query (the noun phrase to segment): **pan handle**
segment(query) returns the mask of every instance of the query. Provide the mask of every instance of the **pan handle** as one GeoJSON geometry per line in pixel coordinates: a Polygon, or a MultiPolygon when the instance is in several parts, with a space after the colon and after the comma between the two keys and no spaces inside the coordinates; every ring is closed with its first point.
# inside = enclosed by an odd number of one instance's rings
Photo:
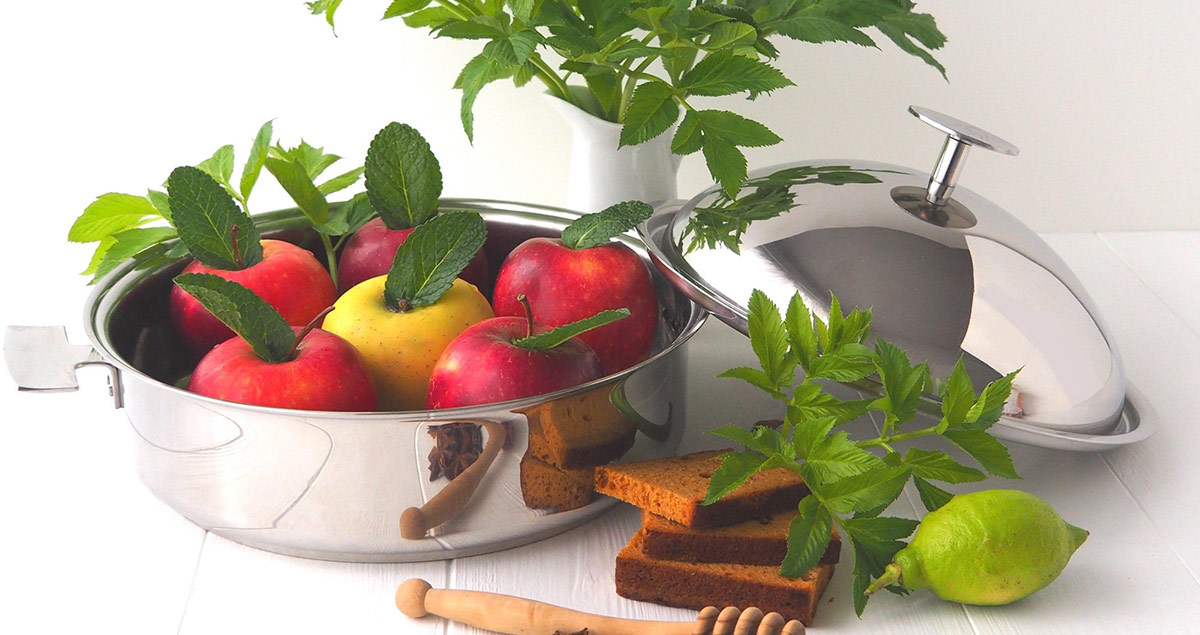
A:
{"type": "Polygon", "coordinates": [[[400,531],[403,538],[410,540],[423,539],[428,531],[457,516],[466,506],[478,487],[491,464],[505,444],[507,435],[504,424],[496,421],[479,421],[488,435],[487,442],[477,459],[422,506],[406,508],[400,518],[400,531]]]}
{"type": "Polygon", "coordinates": [[[114,400],[114,408],[123,408],[123,393],[119,369],[104,361],[91,346],[69,344],[65,326],[6,326],[3,347],[5,362],[9,372],[20,391],[43,392],[58,392],[77,391],[79,387],[76,370],[89,366],[102,366],[109,370],[109,392],[114,400]]]}

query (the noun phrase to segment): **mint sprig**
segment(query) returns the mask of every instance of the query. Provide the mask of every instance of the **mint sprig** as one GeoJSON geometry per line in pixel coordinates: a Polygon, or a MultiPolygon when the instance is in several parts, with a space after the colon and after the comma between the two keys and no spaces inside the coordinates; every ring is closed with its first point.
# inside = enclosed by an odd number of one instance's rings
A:
{"type": "Polygon", "coordinates": [[[585,249],[605,244],[614,237],[628,231],[647,219],[653,214],[653,209],[649,204],[638,201],[627,201],[614,204],[599,212],[584,215],[570,223],[562,232],[562,243],[572,249],[585,249]]]}
{"type": "Polygon", "coordinates": [[[189,273],[174,277],[174,282],[195,298],[218,319],[248,343],[259,357],[269,363],[281,363],[289,360],[297,337],[296,333],[277,310],[248,288],[213,274],[189,273]]]}
{"type": "Polygon", "coordinates": [[[827,322],[812,314],[798,293],[790,300],[785,317],[763,292],[755,290],[749,304],[749,334],[760,368],[735,368],[721,375],[745,380],[785,404],[786,417],[779,429],[726,426],[712,432],[743,445],[746,450],[725,454],[710,481],[705,503],[710,503],[731,492],[760,470],[784,466],[803,478],[811,491],[798,505],[798,515],[789,529],[788,551],[780,573],[794,578],[815,567],[831,536],[832,526],[840,527],[855,555],[853,590],[855,611],[861,615],[867,601],[865,590],[872,579],[878,577],[918,524],[914,520],[880,516],[912,479],[924,506],[932,512],[953,496],[934,482],[954,484],[980,481],[988,475],[1019,479],[1007,449],[986,430],[997,421],[1016,372],[989,383],[977,395],[961,361],[945,381],[935,385],[926,363],[913,364],[904,351],[881,339],[868,348],[871,312],[854,310],[845,315],[834,296],[827,322]],[[944,452],[914,448],[901,453],[897,444],[925,436],[938,436],[966,451],[984,470],[961,464],[944,452]],[[843,401],[827,393],[820,382],[827,378],[861,387],[873,375],[881,395],[863,400],[843,401]],[[871,410],[884,416],[877,437],[855,440],[840,426],[871,410]],[[934,425],[915,426],[914,421],[919,410],[940,417],[934,425]],[[940,408],[930,408],[921,397],[936,390],[941,398],[940,408]],[[804,370],[804,378],[796,382],[796,368],[804,370]]]}
{"type": "Polygon", "coordinates": [[[394,312],[404,312],[434,304],[452,285],[454,280],[486,241],[486,224],[478,212],[452,211],[439,215],[416,227],[398,250],[384,286],[384,301],[387,308],[394,312]]]}
{"type": "Polygon", "coordinates": [[[371,142],[365,162],[366,189],[371,203],[387,227],[397,229],[416,227],[437,213],[438,203],[442,188],[442,177],[439,164],[428,143],[417,130],[405,124],[393,122],[384,127],[371,142]]]}
{"type": "Polygon", "coordinates": [[[512,342],[515,346],[529,350],[549,350],[581,334],[627,317],[631,314],[628,309],[623,308],[614,310],[604,310],[590,317],[556,327],[546,332],[517,339],[512,342]]]}
{"type": "Polygon", "coordinates": [[[166,183],[175,226],[181,240],[196,259],[210,267],[227,270],[240,270],[257,264],[262,258],[261,236],[250,216],[240,209],[226,189],[208,174],[198,168],[183,166],[173,170],[166,183]]]}

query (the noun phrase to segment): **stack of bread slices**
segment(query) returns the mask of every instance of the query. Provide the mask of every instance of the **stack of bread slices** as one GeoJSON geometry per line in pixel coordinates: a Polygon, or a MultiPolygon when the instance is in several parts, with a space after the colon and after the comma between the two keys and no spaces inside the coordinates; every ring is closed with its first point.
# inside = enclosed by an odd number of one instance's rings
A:
{"type": "Polygon", "coordinates": [[[793,472],[783,468],[761,472],[722,499],[710,505],[702,505],[711,475],[720,466],[720,450],[663,459],[597,467],[595,478],[595,490],[642,508],[642,527],[618,554],[615,575],[617,592],[623,597],[683,608],[699,609],[709,606],[754,607],[811,625],[819,601],[831,577],[840,553],[840,539],[836,531],[818,566],[797,579],[784,578],[779,571],[787,549],[787,533],[799,502],[809,490],[793,472]]]}

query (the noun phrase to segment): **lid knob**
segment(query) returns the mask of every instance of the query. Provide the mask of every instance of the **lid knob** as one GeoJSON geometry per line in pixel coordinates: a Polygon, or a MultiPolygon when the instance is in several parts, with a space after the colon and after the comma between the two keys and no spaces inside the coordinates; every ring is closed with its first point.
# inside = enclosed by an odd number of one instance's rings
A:
{"type": "Polygon", "coordinates": [[[988,132],[950,116],[919,106],[910,106],[908,111],[922,121],[947,134],[946,140],[934,169],[931,173],[925,197],[926,201],[935,206],[941,206],[950,199],[968,152],[971,146],[978,146],[1007,155],[1014,156],[1020,152],[1014,145],[988,132]]]}

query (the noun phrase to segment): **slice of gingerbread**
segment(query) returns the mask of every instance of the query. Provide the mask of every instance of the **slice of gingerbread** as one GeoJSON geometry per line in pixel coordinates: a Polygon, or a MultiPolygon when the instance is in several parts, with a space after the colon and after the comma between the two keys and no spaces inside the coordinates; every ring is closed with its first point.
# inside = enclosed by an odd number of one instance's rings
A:
{"type": "Polygon", "coordinates": [[[595,490],[623,501],[693,529],[720,527],[779,512],[794,510],[809,490],[800,478],[786,468],[776,468],[756,474],[740,487],[711,505],[702,505],[712,473],[721,465],[718,457],[729,450],[719,450],[631,463],[601,466],[596,469],[595,490]]]}
{"type": "MultiPolygon", "coordinates": [[[[792,521],[796,516],[795,512],[775,514],[727,526],[708,529],[693,529],[644,510],[641,529],[642,551],[651,558],[688,562],[760,565],[778,567],[786,557],[788,531],[792,521]]],[[[840,536],[835,527],[828,547],[818,564],[835,564],[839,561],[841,545],[840,536]]]]}

